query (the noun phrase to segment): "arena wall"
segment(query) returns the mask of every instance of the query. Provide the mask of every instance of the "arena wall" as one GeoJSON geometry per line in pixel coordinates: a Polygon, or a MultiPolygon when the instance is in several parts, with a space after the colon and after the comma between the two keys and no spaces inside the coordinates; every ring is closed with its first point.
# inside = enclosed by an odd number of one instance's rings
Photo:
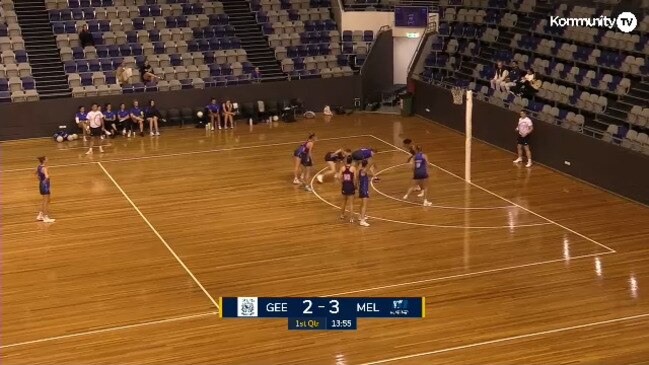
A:
{"type": "MultiPolygon", "coordinates": [[[[535,129],[531,139],[531,144],[534,161],[630,199],[649,205],[649,156],[544,122],[535,121],[534,125],[535,129]]],[[[517,113],[474,99],[473,122],[473,137],[511,152],[514,159],[517,118],[517,113]]],[[[465,129],[465,107],[452,104],[451,94],[448,90],[418,81],[414,81],[416,86],[414,101],[414,110],[416,115],[463,133],[465,129]]]]}
{"type": "Polygon", "coordinates": [[[13,103],[0,104],[0,140],[8,140],[51,136],[60,124],[70,125],[79,105],[88,105],[94,102],[118,104],[122,102],[130,103],[134,99],[138,99],[142,105],[149,99],[154,99],[160,109],[206,106],[212,96],[220,100],[228,98],[239,103],[260,100],[276,100],[298,98],[303,100],[307,109],[320,113],[325,105],[341,105],[347,108],[353,107],[354,98],[361,98],[361,76],[347,77],[274,82],[197,90],[198,89],[150,93],[127,94],[112,96],[44,100],[37,102],[13,103]]]}

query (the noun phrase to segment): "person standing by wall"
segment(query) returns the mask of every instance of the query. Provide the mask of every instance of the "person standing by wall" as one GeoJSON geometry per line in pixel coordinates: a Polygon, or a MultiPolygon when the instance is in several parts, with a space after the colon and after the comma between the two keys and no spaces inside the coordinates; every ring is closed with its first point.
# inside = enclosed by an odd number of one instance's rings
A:
{"type": "Polygon", "coordinates": [[[88,114],[88,119],[90,130],[90,137],[91,139],[89,149],[86,153],[87,156],[93,153],[93,149],[96,139],[100,140],[99,141],[99,149],[100,153],[104,152],[102,144],[102,137],[106,131],[104,125],[104,116],[99,107],[97,103],[93,103],[91,110],[88,114]]]}
{"type": "Polygon", "coordinates": [[[524,149],[527,159],[526,167],[532,167],[532,155],[529,144],[529,137],[533,130],[533,124],[531,120],[528,116],[526,111],[521,111],[517,126],[515,130],[518,132],[517,147],[518,158],[512,162],[519,163],[523,162],[523,151],[524,149]]]}

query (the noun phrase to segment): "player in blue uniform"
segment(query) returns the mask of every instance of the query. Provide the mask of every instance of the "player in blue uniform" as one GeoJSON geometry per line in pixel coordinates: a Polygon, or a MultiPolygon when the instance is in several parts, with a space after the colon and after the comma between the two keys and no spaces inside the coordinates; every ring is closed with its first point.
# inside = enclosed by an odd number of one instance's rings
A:
{"type": "MultiPolygon", "coordinates": [[[[416,153],[415,148],[411,139],[407,138],[403,140],[403,147],[408,151],[410,155],[407,160],[407,163],[410,163],[414,157],[416,153]]],[[[419,191],[421,190],[419,186],[415,187],[415,191],[419,191]]],[[[423,193],[421,193],[417,196],[422,197],[423,193]]]]}
{"type": "Polygon", "coordinates": [[[208,112],[209,119],[211,126],[211,130],[214,131],[216,127],[220,130],[222,129],[221,124],[221,119],[220,115],[221,107],[219,103],[217,102],[216,98],[212,98],[210,102],[206,107],[206,109],[208,112]]]}
{"type": "Polygon", "coordinates": [[[342,190],[343,202],[341,206],[341,214],[340,218],[345,219],[346,212],[348,203],[351,216],[349,222],[352,223],[354,222],[354,197],[356,190],[355,177],[356,173],[356,169],[353,165],[353,160],[352,156],[348,156],[345,162],[345,165],[341,168],[340,173],[342,184],[342,190]]]}
{"type": "Polygon", "coordinates": [[[368,160],[363,160],[361,163],[361,167],[358,172],[358,181],[359,197],[361,200],[360,221],[359,225],[366,227],[370,227],[366,220],[366,210],[369,197],[369,189],[370,181],[367,168],[368,164],[368,160]]]}
{"type": "Polygon", "coordinates": [[[39,181],[39,192],[42,197],[41,209],[37,217],[37,221],[42,221],[45,223],[51,223],[56,220],[49,217],[49,207],[51,190],[50,179],[49,171],[47,165],[47,157],[43,156],[38,158],[39,164],[36,171],[36,175],[39,181]]]}
{"type": "Polygon", "coordinates": [[[133,101],[133,106],[130,111],[130,118],[132,122],[133,128],[135,125],[139,126],[140,134],[140,136],[144,136],[144,111],[139,107],[139,103],[137,99],[133,101]]]}
{"type": "Polygon", "coordinates": [[[422,192],[421,196],[424,198],[423,206],[430,206],[433,204],[427,200],[428,170],[428,159],[426,155],[422,152],[422,146],[416,146],[415,149],[416,152],[413,158],[413,184],[402,199],[407,200],[410,193],[414,191],[417,186],[421,188],[422,192]]]}
{"type": "Polygon", "coordinates": [[[117,117],[117,124],[122,130],[122,135],[126,135],[128,131],[128,137],[130,137],[132,132],[132,123],[130,117],[130,111],[126,107],[126,103],[121,103],[119,111],[116,113],[117,117]]]}
{"type": "Polygon", "coordinates": [[[368,161],[369,170],[371,173],[374,180],[379,180],[379,178],[375,176],[375,165],[373,161],[373,157],[378,151],[370,147],[365,148],[361,148],[355,151],[351,155],[355,164],[356,165],[360,163],[361,161],[366,160],[368,161]]]}
{"type": "Polygon", "coordinates": [[[87,115],[85,111],[85,107],[83,106],[79,106],[78,111],[75,115],[75,121],[77,125],[81,131],[83,138],[84,141],[87,141],[87,138],[89,130],[87,115]]]}
{"type": "Polygon", "coordinates": [[[103,112],[104,116],[104,124],[107,130],[114,139],[119,129],[118,128],[117,114],[112,110],[112,105],[109,103],[105,105],[105,111],[103,112]]]}
{"type": "Polygon", "coordinates": [[[329,166],[329,170],[323,173],[316,176],[316,178],[319,183],[323,183],[325,177],[333,174],[336,179],[338,178],[338,172],[339,172],[344,160],[351,154],[351,150],[342,148],[332,152],[327,152],[324,159],[328,166],[329,166]]]}
{"type": "Polygon", "coordinates": [[[298,185],[302,183],[301,178],[300,170],[301,160],[301,156],[305,150],[307,143],[312,142],[315,138],[315,133],[313,133],[308,136],[307,140],[303,143],[295,150],[293,154],[294,164],[294,177],[293,184],[298,185]]]}

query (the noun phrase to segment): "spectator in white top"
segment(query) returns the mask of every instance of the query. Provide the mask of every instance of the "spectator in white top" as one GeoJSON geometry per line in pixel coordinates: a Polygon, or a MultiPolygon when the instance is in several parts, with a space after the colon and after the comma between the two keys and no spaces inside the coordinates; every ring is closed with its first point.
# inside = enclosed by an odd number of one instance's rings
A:
{"type": "Polygon", "coordinates": [[[96,139],[99,139],[99,149],[100,153],[104,152],[102,145],[102,138],[106,130],[104,126],[104,116],[98,104],[97,103],[93,103],[90,111],[87,115],[90,131],[91,141],[89,149],[85,155],[89,155],[93,153],[93,149],[94,145],[96,139]]]}
{"type": "Polygon", "coordinates": [[[531,120],[528,116],[526,111],[521,111],[517,126],[515,130],[518,132],[517,144],[517,148],[518,158],[512,162],[519,163],[523,162],[523,151],[524,149],[527,159],[526,167],[532,167],[532,156],[531,151],[529,145],[529,137],[533,130],[533,124],[531,120]]]}
{"type": "Polygon", "coordinates": [[[492,90],[493,89],[497,89],[499,88],[501,83],[504,82],[505,78],[508,76],[508,72],[501,61],[498,61],[494,76],[490,81],[492,90]]]}

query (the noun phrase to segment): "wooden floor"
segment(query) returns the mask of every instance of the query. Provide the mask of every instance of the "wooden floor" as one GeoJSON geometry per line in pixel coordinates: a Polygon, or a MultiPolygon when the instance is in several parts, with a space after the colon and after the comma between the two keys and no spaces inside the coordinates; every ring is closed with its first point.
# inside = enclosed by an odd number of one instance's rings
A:
{"type": "Polygon", "coordinates": [[[239,125],[235,131],[208,133],[200,129],[166,129],[159,138],[114,139],[104,155],[85,156],[82,142],[58,144],[46,139],[2,143],[2,340],[0,347],[2,364],[381,364],[649,363],[649,209],[537,165],[529,169],[511,164],[514,155],[476,141],[473,145],[473,185],[464,181],[464,136],[420,119],[355,114],[326,122],[320,119],[272,127],[239,125]],[[287,332],[285,320],[226,320],[216,316],[218,296],[426,296],[428,318],[420,320],[360,320],[357,332],[287,332]],[[364,228],[338,220],[339,186],[330,180],[309,194],[291,184],[292,152],[311,130],[317,132],[317,170],[324,167],[321,156],[335,148],[369,146],[380,149],[377,162],[382,180],[373,186],[369,209],[371,227],[364,228]],[[405,153],[394,146],[407,136],[422,144],[433,163],[431,196],[435,206],[428,208],[400,200],[411,180],[405,153]],[[39,201],[34,174],[38,155],[49,155],[53,190],[52,214],[57,222],[50,225],[35,222],[39,201]]]}

